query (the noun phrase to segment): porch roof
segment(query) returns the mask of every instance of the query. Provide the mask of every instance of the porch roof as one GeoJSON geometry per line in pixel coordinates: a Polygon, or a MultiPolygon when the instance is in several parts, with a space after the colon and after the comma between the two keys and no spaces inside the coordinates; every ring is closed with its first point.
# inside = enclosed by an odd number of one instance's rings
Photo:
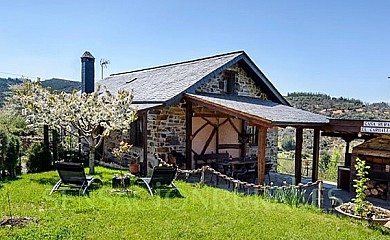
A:
{"type": "Polygon", "coordinates": [[[310,126],[312,127],[325,125],[329,123],[328,117],[288,106],[269,101],[248,97],[232,95],[208,94],[187,94],[184,95],[190,101],[217,111],[244,119],[256,124],[264,125],[269,127],[274,126],[278,126],[282,127],[289,126],[310,126]]]}

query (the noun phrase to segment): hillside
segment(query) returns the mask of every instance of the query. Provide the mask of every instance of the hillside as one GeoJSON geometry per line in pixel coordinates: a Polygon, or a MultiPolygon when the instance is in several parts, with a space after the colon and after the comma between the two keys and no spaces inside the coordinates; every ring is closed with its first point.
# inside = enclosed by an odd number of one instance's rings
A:
{"type": "MultiPolygon", "coordinates": [[[[322,94],[297,92],[287,94],[285,97],[291,105],[297,108],[339,119],[382,120],[390,120],[389,105],[386,103],[364,103],[360,100],[344,98],[343,97],[337,98],[322,94]]],[[[341,138],[333,137],[326,137],[322,136],[320,142],[320,177],[332,181],[336,181],[337,171],[337,164],[343,165],[345,148],[345,143],[341,138]],[[334,160],[336,164],[330,165],[328,172],[328,166],[330,159],[334,160]]],[[[278,171],[294,174],[294,151],[286,148],[288,142],[292,140],[292,147],[295,147],[295,128],[280,128],[278,133],[279,141],[278,171]]],[[[303,139],[303,156],[304,174],[309,173],[310,177],[310,167],[305,168],[305,162],[309,166],[311,166],[313,139],[313,130],[305,129],[303,139]]],[[[355,141],[351,142],[351,147],[361,143],[360,139],[355,141]]]]}
{"type": "Polygon", "coordinates": [[[59,92],[71,92],[75,89],[80,90],[81,88],[81,82],[78,82],[69,80],[54,78],[46,80],[45,80],[41,82],[43,87],[48,87],[52,90],[55,90],[59,92]]]}
{"type": "MultiPolygon", "coordinates": [[[[81,90],[81,83],[79,82],[62,79],[54,78],[46,80],[45,80],[41,82],[43,87],[48,87],[52,90],[68,92],[72,92],[75,89],[79,90],[80,88],[81,90]]],[[[0,78],[0,106],[5,100],[6,96],[10,94],[9,86],[14,85],[22,83],[22,80],[18,78],[0,78]]]]}
{"type": "Polygon", "coordinates": [[[22,83],[22,81],[21,79],[13,78],[0,78],[0,104],[2,104],[5,100],[6,96],[10,93],[9,86],[22,83]]]}
{"type": "Polygon", "coordinates": [[[380,103],[364,103],[360,100],[355,99],[351,99],[340,97],[339,98],[331,97],[328,95],[315,93],[296,92],[287,94],[286,98],[292,106],[309,111],[322,114],[333,118],[344,119],[354,119],[369,120],[373,119],[378,120],[390,120],[389,104],[384,102],[380,103]]]}

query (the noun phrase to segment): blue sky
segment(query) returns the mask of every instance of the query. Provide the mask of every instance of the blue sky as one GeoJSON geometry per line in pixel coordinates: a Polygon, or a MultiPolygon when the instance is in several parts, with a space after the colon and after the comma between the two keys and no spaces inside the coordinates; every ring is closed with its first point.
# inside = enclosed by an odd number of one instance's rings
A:
{"type": "MultiPolygon", "coordinates": [[[[264,1],[210,0],[184,1],[180,0],[150,1],[109,1],[91,0],[76,1],[10,0],[1,2],[0,43],[0,77],[17,77],[21,75],[33,78],[40,77],[44,79],[55,77],[80,81],[80,56],[88,49],[95,57],[97,63],[102,58],[109,59],[111,63],[105,71],[105,77],[109,74],[198,58],[238,50],[245,50],[253,60],[282,94],[299,91],[324,93],[336,97],[356,98],[368,102],[390,102],[390,46],[390,1],[329,0],[325,1],[264,1]]],[[[96,78],[101,78],[100,66],[96,64],[96,78]]]]}

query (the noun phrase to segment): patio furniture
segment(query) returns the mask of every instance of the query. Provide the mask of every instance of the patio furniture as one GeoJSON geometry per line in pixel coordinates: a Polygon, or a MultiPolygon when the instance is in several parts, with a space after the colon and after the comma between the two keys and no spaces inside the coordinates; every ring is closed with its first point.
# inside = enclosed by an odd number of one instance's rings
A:
{"type": "Polygon", "coordinates": [[[214,161],[215,162],[221,162],[229,158],[229,153],[225,152],[226,153],[219,153],[201,154],[197,155],[197,154],[194,155],[195,165],[196,168],[199,168],[205,165],[207,165],[214,161]]]}
{"type": "MultiPolygon", "coordinates": [[[[232,169],[231,172],[231,176],[235,179],[241,180],[242,181],[246,181],[250,180],[253,184],[255,181],[258,175],[258,168],[257,161],[252,160],[250,161],[235,161],[227,163],[224,165],[232,169]]],[[[270,162],[266,162],[265,169],[265,175],[268,175],[268,184],[270,184],[271,180],[270,173],[271,169],[272,171],[273,163],[270,162]]],[[[227,186],[230,187],[230,181],[227,186]]]]}
{"type": "Polygon", "coordinates": [[[166,186],[172,186],[174,189],[176,193],[181,194],[180,193],[173,181],[175,179],[177,172],[177,167],[173,166],[174,167],[166,166],[157,166],[153,168],[152,176],[149,178],[138,178],[135,183],[138,184],[143,183],[147,187],[149,192],[151,196],[153,196],[156,189],[166,186]]]}
{"type": "Polygon", "coordinates": [[[57,169],[60,179],[54,186],[51,191],[49,195],[58,190],[62,186],[73,188],[78,188],[83,195],[87,193],[88,189],[92,184],[95,181],[102,185],[101,179],[97,179],[91,176],[86,176],[84,171],[84,167],[82,163],[64,162],[56,162],[57,169]]]}

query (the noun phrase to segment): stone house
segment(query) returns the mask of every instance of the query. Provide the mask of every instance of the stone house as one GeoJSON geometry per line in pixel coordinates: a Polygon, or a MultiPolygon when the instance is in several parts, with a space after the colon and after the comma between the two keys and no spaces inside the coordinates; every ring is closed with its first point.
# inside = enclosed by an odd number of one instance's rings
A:
{"type": "MultiPolygon", "coordinates": [[[[102,149],[106,157],[122,138],[133,144],[133,153],[142,163],[144,175],[147,171],[148,161],[153,161],[155,153],[166,154],[174,150],[183,156],[185,168],[189,169],[194,168],[194,155],[227,152],[232,157],[257,157],[259,164],[259,178],[266,161],[276,163],[278,143],[277,134],[277,128],[290,126],[300,128],[313,128],[328,123],[328,119],[324,116],[293,108],[243,50],[194,60],[114,74],[96,83],[106,86],[112,93],[121,88],[133,91],[134,97],[133,104],[138,107],[138,120],[133,123],[127,136],[118,136],[114,134],[105,141],[102,149]]],[[[85,83],[89,78],[83,76],[89,70],[83,69],[82,74],[83,86],[88,86],[92,83],[85,83]]],[[[92,60],[91,56],[84,61],[92,60]]]]}

